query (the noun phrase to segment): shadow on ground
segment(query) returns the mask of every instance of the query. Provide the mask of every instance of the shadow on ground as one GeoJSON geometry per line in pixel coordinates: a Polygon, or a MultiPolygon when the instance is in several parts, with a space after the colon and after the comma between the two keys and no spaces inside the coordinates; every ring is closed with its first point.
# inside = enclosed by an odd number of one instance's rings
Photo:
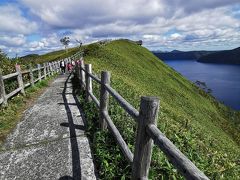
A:
{"type": "Polygon", "coordinates": [[[69,128],[70,135],[70,139],[72,154],[72,177],[70,176],[64,176],[59,178],[59,180],[77,180],[81,179],[81,174],[80,157],[80,153],[79,151],[77,138],[76,134],[76,130],[85,130],[86,121],[85,120],[83,116],[81,117],[83,120],[84,126],[75,124],[74,123],[70,107],[68,106],[70,105],[74,105],[78,106],[78,107],[80,114],[82,114],[80,104],[77,98],[77,92],[76,88],[78,87],[73,87],[72,93],[66,92],[67,88],[70,88],[66,85],[71,81],[70,76],[71,78],[71,74],[70,74],[65,82],[62,93],[63,103],[58,103],[65,106],[65,109],[67,113],[68,122],[67,123],[65,122],[60,124],[61,126],[69,128]],[[70,95],[68,94],[72,94],[74,98],[75,102],[76,103],[68,103],[66,95],[70,95]]]}

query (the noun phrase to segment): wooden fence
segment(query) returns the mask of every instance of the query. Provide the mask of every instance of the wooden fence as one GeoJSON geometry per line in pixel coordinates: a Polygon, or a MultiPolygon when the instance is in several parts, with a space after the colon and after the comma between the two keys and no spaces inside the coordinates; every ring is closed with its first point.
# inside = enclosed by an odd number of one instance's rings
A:
{"type": "Polygon", "coordinates": [[[42,80],[47,78],[47,76],[50,76],[56,73],[56,72],[60,72],[60,61],[64,61],[67,63],[78,58],[82,55],[82,51],[77,53],[67,58],[60,60],[51,62],[43,63],[42,65],[38,64],[37,63],[37,67],[32,68],[31,65],[28,70],[21,71],[20,65],[16,65],[16,72],[11,74],[3,75],[1,69],[0,70],[0,105],[7,106],[8,99],[9,99],[19,93],[20,93],[25,96],[25,88],[31,86],[33,87],[35,83],[42,80]],[[17,81],[18,87],[10,93],[6,94],[4,81],[6,81],[15,78],[17,81]],[[25,75],[28,74],[30,78],[28,83],[24,84],[23,77],[23,75],[25,75]],[[34,77],[34,73],[36,73],[37,71],[37,78],[34,77]]]}
{"type": "Polygon", "coordinates": [[[100,125],[102,129],[108,129],[112,134],[120,147],[121,150],[126,159],[128,160],[132,167],[132,179],[148,179],[148,174],[150,166],[152,152],[152,148],[153,142],[161,149],[171,162],[186,179],[205,180],[209,178],[202,172],[179,150],[157,127],[157,117],[159,109],[159,99],[156,97],[141,97],[140,110],[138,111],[130,104],[115,90],[110,86],[110,73],[106,71],[102,71],[100,79],[92,73],[92,68],[91,64],[86,64],[82,61],[75,66],[75,75],[79,79],[80,83],[82,89],[86,91],[86,101],[92,101],[96,104],[99,109],[100,121],[100,125]],[[134,153],[132,153],[117,128],[114,124],[109,115],[108,110],[109,95],[111,95],[128,114],[136,121],[138,125],[137,130],[137,135],[135,141],[135,148],[134,153]],[[101,85],[100,92],[100,99],[99,101],[93,93],[92,84],[92,79],[96,82],[101,85]]]}

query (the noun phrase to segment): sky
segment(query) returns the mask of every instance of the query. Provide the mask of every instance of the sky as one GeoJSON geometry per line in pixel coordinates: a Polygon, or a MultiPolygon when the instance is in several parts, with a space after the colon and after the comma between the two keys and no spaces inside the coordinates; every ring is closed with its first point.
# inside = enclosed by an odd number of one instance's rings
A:
{"type": "Polygon", "coordinates": [[[60,41],[62,37],[66,36],[70,37],[70,47],[78,46],[76,40],[80,40],[85,44],[105,39],[115,39],[126,38],[134,40],[143,40],[143,45],[151,50],[171,51],[175,49],[187,51],[190,50],[215,50],[232,49],[240,46],[240,0],[173,0],[38,0],[0,0],[0,49],[12,57],[35,53],[40,54],[64,48],[60,41]]]}

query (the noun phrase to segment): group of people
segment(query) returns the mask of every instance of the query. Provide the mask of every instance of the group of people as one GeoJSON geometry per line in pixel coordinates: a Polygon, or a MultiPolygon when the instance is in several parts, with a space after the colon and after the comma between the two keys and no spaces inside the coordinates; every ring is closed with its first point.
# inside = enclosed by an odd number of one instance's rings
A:
{"type": "Polygon", "coordinates": [[[67,65],[65,61],[61,61],[60,64],[60,66],[62,74],[65,74],[66,72],[66,68],[68,72],[72,72],[72,70],[75,65],[75,61],[68,62],[67,65]]]}

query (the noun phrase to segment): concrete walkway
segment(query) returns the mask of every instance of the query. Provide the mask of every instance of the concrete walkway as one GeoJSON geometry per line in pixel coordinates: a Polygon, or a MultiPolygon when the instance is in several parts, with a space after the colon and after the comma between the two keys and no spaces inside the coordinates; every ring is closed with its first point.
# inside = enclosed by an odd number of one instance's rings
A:
{"type": "Polygon", "coordinates": [[[81,179],[96,179],[95,175],[93,162],[88,140],[84,133],[85,126],[76,98],[72,92],[72,86],[70,79],[67,75],[60,75],[37,101],[34,105],[25,112],[23,120],[17,126],[13,133],[9,135],[4,145],[4,149],[0,151],[0,180],[27,179],[25,180],[34,179],[64,180],[81,179]]]}

